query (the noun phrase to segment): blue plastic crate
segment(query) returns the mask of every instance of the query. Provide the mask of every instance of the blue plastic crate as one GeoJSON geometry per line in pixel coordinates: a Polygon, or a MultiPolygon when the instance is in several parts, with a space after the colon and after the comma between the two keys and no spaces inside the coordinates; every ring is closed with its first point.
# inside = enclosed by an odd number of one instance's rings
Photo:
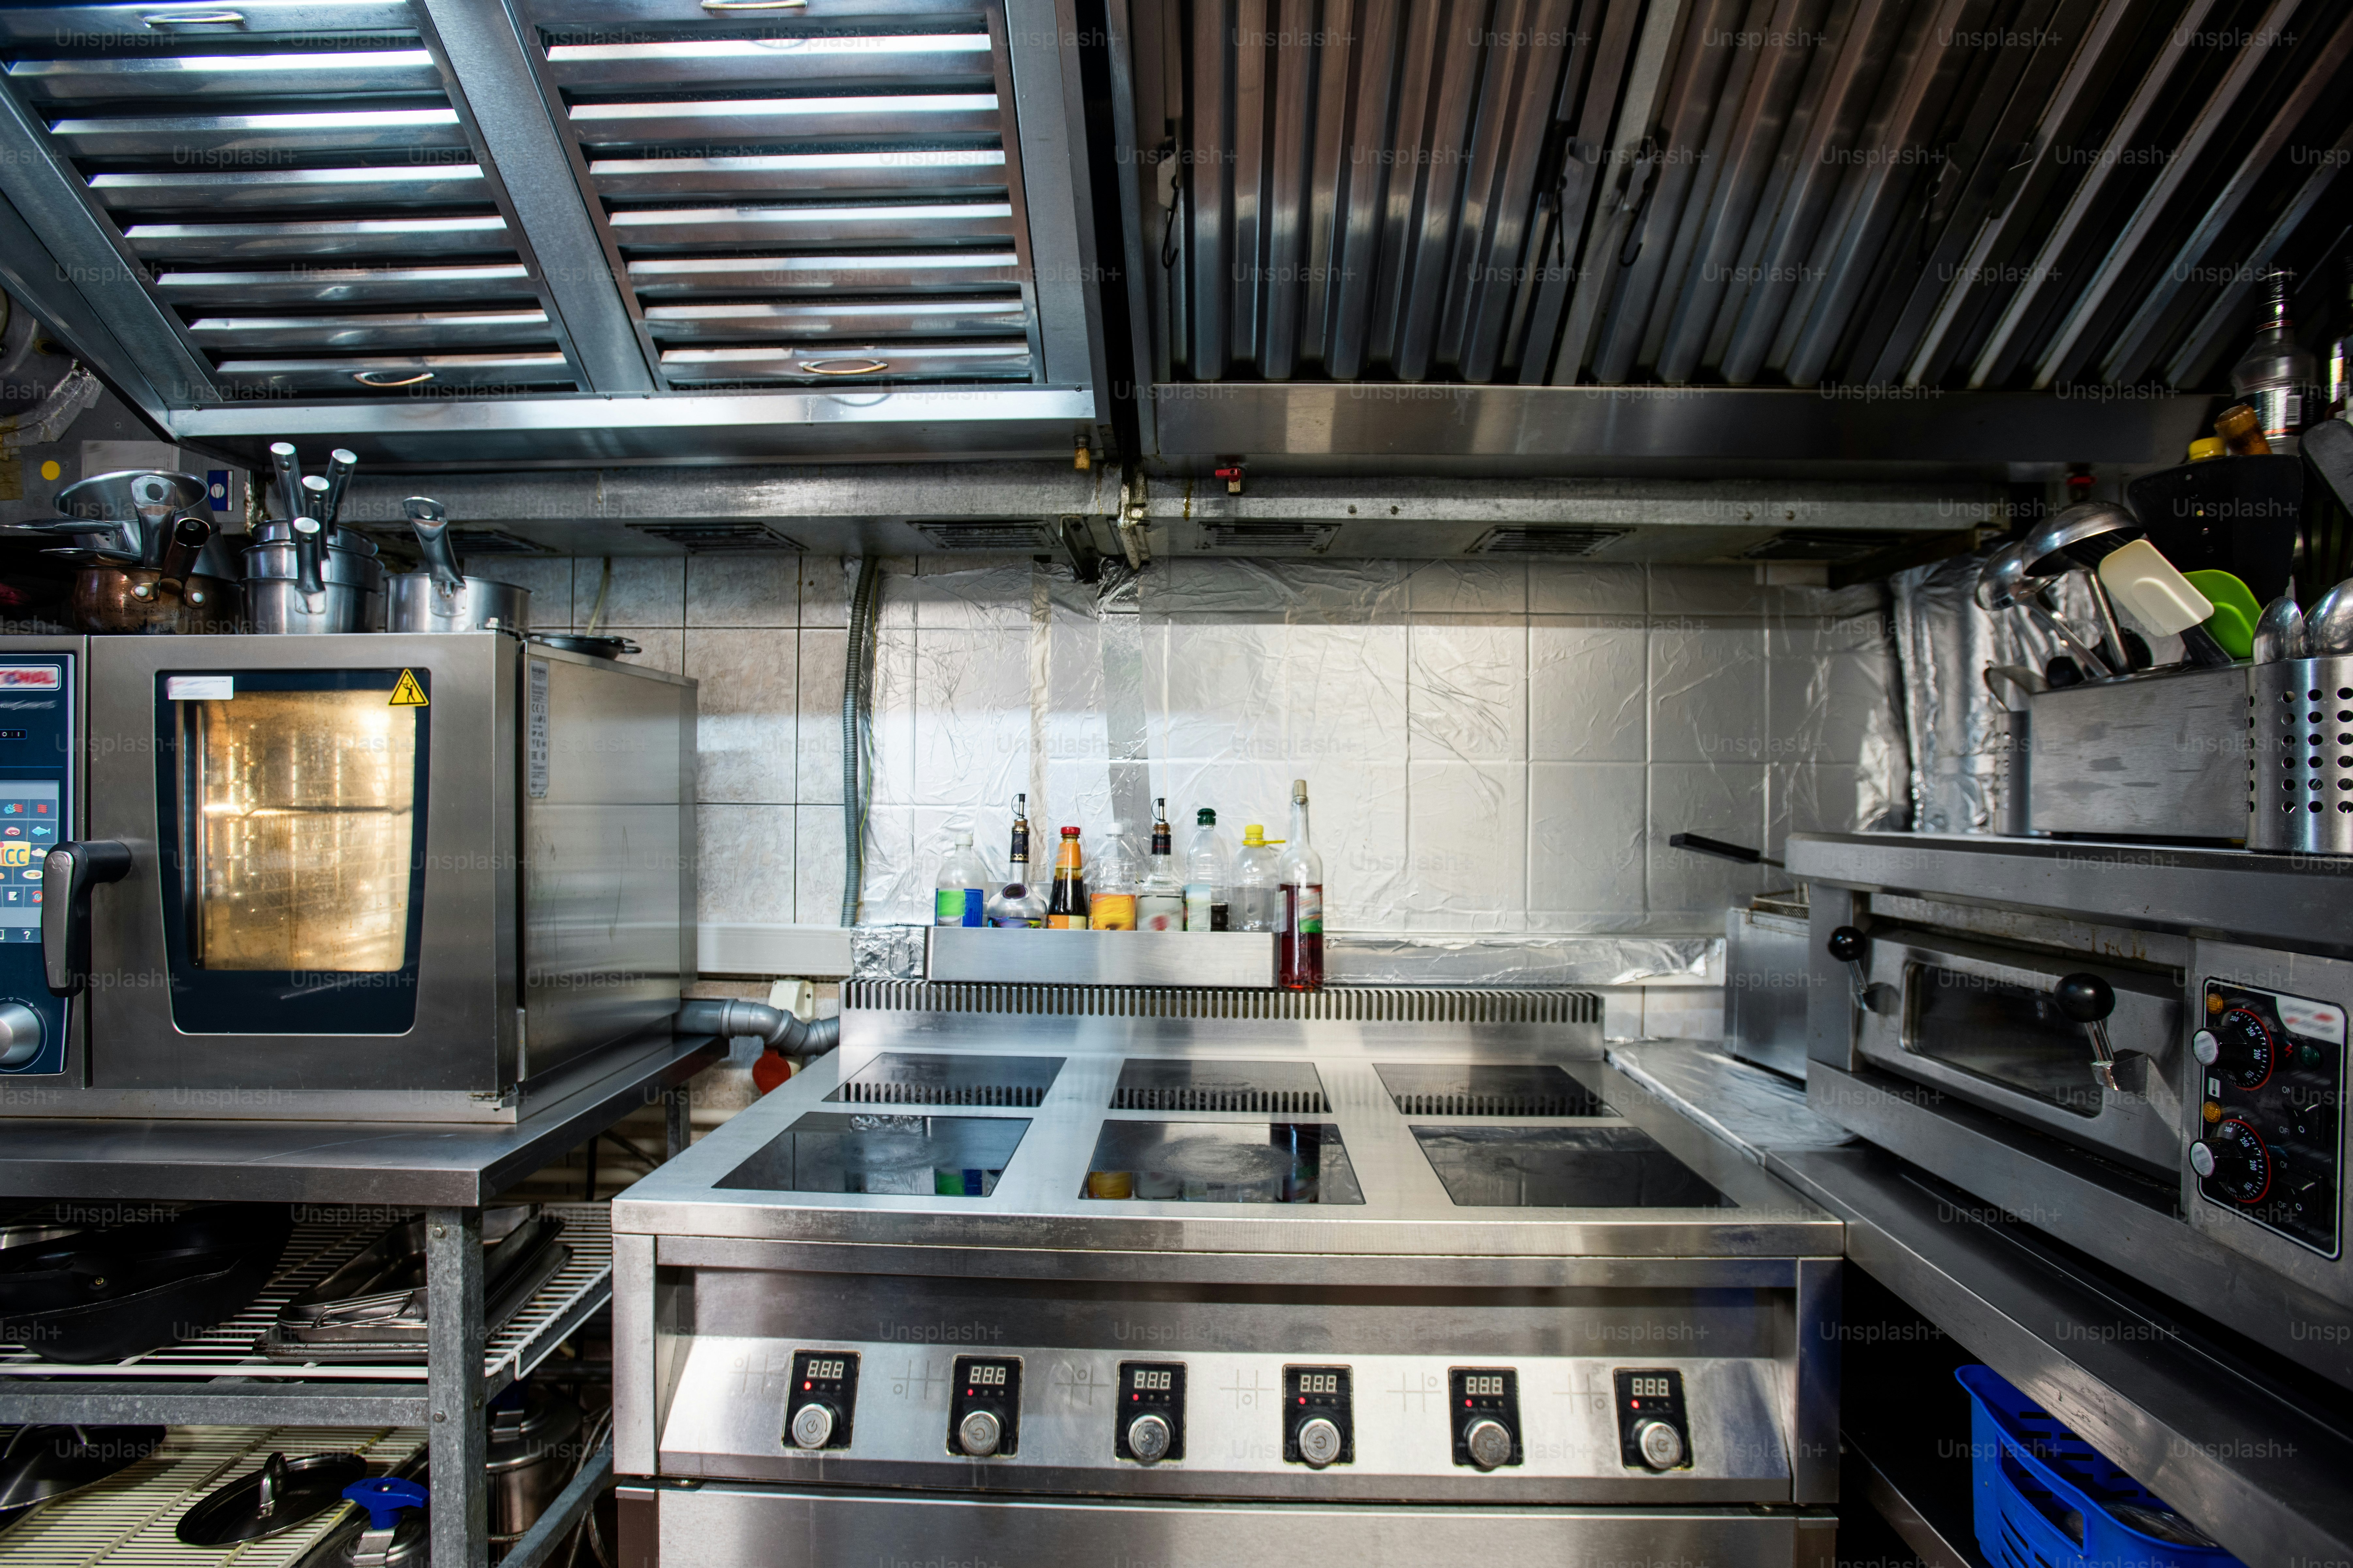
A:
{"type": "Polygon", "coordinates": [[[2244,1568],[2238,1559],[2211,1543],[2193,1545],[2164,1537],[2196,1532],[2165,1503],[1987,1366],[1957,1368],[1956,1376],[1971,1396],[1974,1521],[1979,1548],[1993,1568],[2244,1568]]]}

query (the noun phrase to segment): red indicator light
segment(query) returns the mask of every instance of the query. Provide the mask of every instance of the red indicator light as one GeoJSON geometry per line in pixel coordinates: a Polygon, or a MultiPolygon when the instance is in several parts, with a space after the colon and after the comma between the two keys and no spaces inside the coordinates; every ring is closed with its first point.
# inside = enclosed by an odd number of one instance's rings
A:
{"type": "Polygon", "coordinates": [[[805,1380],[803,1386],[805,1391],[811,1389],[813,1385],[811,1382],[805,1380]]]}
{"type": "Polygon", "coordinates": [[[1463,1402],[1466,1408],[1471,1407],[1473,1402],[1469,1398],[1465,1398],[1463,1402]]]}
{"type": "Polygon", "coordinates": [[[1306,1403],[1304,1396],[1300,1396],[1297,1403],[1303,1405],[1306,1403]]]}

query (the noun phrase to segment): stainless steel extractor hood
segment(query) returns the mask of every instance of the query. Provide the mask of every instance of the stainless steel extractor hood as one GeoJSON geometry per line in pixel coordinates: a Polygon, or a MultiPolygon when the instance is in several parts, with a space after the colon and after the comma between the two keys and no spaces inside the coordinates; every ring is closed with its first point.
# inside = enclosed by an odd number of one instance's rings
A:
{"type": "Polygon", "coordinates": [[[1122,175],[1146,452],[1191,470],[1226,456],[1303,464],[1610,461],[2171,462],[2207,409],[2230,360],[2251,333],[2259,273],[2275,263],[2301,268],[2308,303],[2331,295],[2347,232],[2327,201],[2353,150],[2353,10],[2329,0],[1112,0],[1124,72],[1122,175]]]}
{"type": "Polygon", "coordinates": [[[1046,456],[1103,441],[1083,144],[1073,138],[1076,44],[1048,0],[239,0],[232,4],[0,8],[0,242],[9,289],[77,336],[91,361],[174,438],[236,445],[283,436],[335,436],[376,460],[492,463],[940,453],[1046,456]]]}

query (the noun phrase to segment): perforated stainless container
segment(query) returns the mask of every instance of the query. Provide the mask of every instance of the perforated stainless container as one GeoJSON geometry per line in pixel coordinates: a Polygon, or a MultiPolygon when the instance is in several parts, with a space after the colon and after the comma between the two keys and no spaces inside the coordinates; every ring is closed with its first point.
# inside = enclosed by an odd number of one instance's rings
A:
{"type": "Polygon", "coordinates": [[[2353,856],[2353,657],[2338,656],[2253,666],[2250,669],[2250,817],[2247,844],[2253,850],[2353,856]]]}

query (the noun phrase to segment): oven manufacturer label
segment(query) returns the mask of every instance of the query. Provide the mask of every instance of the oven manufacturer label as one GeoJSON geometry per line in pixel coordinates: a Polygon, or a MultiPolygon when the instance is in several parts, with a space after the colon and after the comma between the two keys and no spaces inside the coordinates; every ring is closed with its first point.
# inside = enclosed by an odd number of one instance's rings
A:
{"type": "Polygon", "coordinates": [[[527,687],[527,789],[531,798],[544,798],[548,791],[550,768],[549,667],[546,660],[533,660],[529,662],[527,687]]]}
{"type": "Polygon", "coordinates": [[[206,675],[202,676],[171,676],[166,678],[166,698],[174,701],[231,700],[235,695],[235,677],[228,675],[206,675]]]}

